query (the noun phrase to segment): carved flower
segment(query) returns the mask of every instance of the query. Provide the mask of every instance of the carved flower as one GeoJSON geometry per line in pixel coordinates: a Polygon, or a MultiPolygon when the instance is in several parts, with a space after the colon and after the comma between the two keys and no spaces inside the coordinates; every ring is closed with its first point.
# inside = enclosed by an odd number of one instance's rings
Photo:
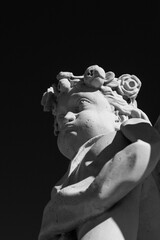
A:
{"type": "Polygon", "coordinates": [[[72,72],[62,72],[62,71],[57,75],[56,79],[57,77],[58,83],[58,91],[61,93],[65,92],[69,92],[70,89],[80,81],[80,79],[83,79],[83,76],[74,76],[72,72]]]}
{"type": "Polygon", "coordinates": [[[48,91],[44,93],[42,97],[41,104],[42,105],[45,112],[48,112],[53,110],[54,108],[55,102],[55,98],[54,89],[55,88],[51,87],[46,90],[48,91]]]}
{"type": "Polygon", "coordinates": [[[112,88],[116,88],[118,86],[118,82],[116,77],[115,79],[115,73],[111,71],[107,72],[106,73],[104,85],[112,88]]]}
{"type": "Polygon", "coordinates": [[[66,78],[63,78],[59,80],[58,85],[58,89],[61,93],[64,92],[68,92],[70,90],[71,86],[71,85],[70,81],[66,78]]]}
{"type": "Polygon", "coordinates": [[[115,76],[114,72],[110,71],[109,71],[105,73],[105,82],[109,83],[110,82],[114,80],[115,76]]]}
{"type": "Polygon", "coordinates": [[[62,78],[69,79],[74,77],[72,72],[65,72],[61,71],[57,76],[57,80],[64,79],[62,78]]]}
{"type": "Polygon", "coordinates": [[[88,86],[93,87],[98,89],[99,88],[104,84],[105,78],[105,72],[102,68],[97,65],[93,65],[93,66],[88,67],[85,72],[84,75],[84,83],[88,86]]]}
{"type": "Polygon", "coordinates": [[[124,98],[128,98],[134,100],[136,97],[140,89],[141,85],[141,81],[134,75],[126,74],[121,75],[118,79],[118,84],[119,82],[117,90],[119,94],[121,94],[124,98]]]}

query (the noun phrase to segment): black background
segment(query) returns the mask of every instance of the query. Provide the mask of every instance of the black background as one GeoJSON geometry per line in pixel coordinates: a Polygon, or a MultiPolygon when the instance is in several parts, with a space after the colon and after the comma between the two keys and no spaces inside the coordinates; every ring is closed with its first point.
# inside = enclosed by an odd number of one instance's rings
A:
{"type": "Polygon", "coordinates": [[[142,80],[142,87],[138,97],[139,106],[149,117],[153,124],[157,118],[159,113],[159,55],[160,29],[158,23],[159,10],[157,6],[146,3],[142,6],[130,4],[123,6],[114,2],[112,6],[98,2],[87,4],[66,1],[66,3],[60,3],[52,8],[35,8],[20,6],[12,8],[1,8],[1,75],[0,79],[1,89],[1,118],[3,122],[1,126],[2,145],[1,170],[1,186],[0,194],[2,200],[0,214],[1,224],[0,239],[37,239],[39,231],[44,207],[49,200],[52,187],[65,171],[68,165],[68,160],[61,156],[56,145],[56,139],[53,135],[53,117],[48,113],[43,113],[40,103],[42,94],[51,85],[59,71],[70,71],[77,75],[83,74],[86,68],[93,64],[97,64],[107,71],[111,70],[118,76],[124,73],[136,74],[142,80]]]}

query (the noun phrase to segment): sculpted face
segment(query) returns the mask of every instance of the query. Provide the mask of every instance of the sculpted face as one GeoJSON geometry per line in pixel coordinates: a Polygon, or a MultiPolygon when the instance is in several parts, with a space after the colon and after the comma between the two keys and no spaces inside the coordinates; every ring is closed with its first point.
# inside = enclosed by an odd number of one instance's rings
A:
{"type": "Polygon", "coordinates": [[[149,121],[147,116],[138,108],[135,100],[141,86],[140,80],[134,75],[124,74],[117,78],[113,72],[105,72],[102,68],[97,65],[94,65],[87,68],[83,75],[79,76],[75,76],[72,72],[60,72],[56,77],[58,81],[53,84],[43,95],[41,102],[43,106],[44,111],[49,112],[50,110],[56,119],[55,124],[55,136],[59,131],[58,140],[58,146],[61,153],[70,159],[72,159],[84,143],[90,139],[96,136],[112,132],[118,129],[122,121],[135,117],[144,119],[149,121]],[[113,110],[113,105],[121,120],[117,124],[117,117],[113,110]],[[110,105],[104,95],[107,96],[112,105],[112,110],[110,105]]]}
{"type": "Polygon", "coordinates": [[[105,134],[115,131],[116,127],[116,116],[112,110],[110,105],[107,100],[99,90],[94,90],[92,91],[89,87],[84,86],[80,88],[73,88],[69,93],[65,93],[61,94],[58,100],[56,120],[57,120],[59,133],[58,138],[58,147],[61,153],[68,158],[71,159],[75,156],[79,149],[85,142],[94,137],[98,135],[105,134]]]}

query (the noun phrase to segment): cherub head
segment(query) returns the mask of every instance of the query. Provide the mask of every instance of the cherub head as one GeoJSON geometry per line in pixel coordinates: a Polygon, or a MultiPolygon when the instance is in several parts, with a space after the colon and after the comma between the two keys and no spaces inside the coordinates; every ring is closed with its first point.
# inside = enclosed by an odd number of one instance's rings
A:
{"type": "Polygon", "coordinates": [[[57,82],[45,92],[42,98],[42,104],[44,108],[44,111],[51,111],[55,118],[54,124],[55,128],[55,135],[58,135],[58,146],[61,153],[70,159],[72,159],[84,143],[95,136],[106,134],[119,130],[121,123],[130,118],[142,118],[148,120],[147,116],[139,109],[137,107],[136,98],[141,86],[140,80],[134,75],[124,74],[117,79],[112,71],[106,72],[100,67],[96,65],[87,68],[83,76],[75,76],[70,72],[60,72],[57,76],[57,82]]]}

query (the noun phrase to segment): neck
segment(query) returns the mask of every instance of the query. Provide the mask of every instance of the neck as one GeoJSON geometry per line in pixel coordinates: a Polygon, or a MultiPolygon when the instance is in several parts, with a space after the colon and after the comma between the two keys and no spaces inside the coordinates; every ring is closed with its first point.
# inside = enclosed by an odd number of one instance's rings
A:
{"type": "Polygon", "coordinates": [[[85,143],[81,146],[78,152],[72,160],[71,162],[80,161],[89,151],[89,157],[90,155],[91,159],[95,159],[100,153],[103,149],[109,145],[110,145],[114,138],[117,132],[115,131],[111,132],[107,134],[104,134],[96,136],[90,139],[85,143]]]}
{"type": "Polygon", "coordinates": [[[82,161],[87,163],[85,164],[89,164],[92,162],[97,161],[94,163],[101,161],[101,162],[108,161],[113,158],[116,153],[126,147],[130,142],[127,138],[125,138],[121,131],[115,131],[109,133],[105,135],[100,135],[93,138],[88,141],[83,145],[81,147],[78,152],[74,158],[71,162],[69,169],[69,175],[73,172],[76,167],[82,162],[82,161]],[[103,159],[102,161],[100,160],[103,159]]]}
{"type": "Polygon", "coordinates": [[[89,149],[91,151],[89,151],[93,158],[97,157],[102,150],[110,144],[113,140],[117,132],[116,131],[112,132],[111,132],[107,134],[102,134],[94,137],[90,139],[81,146],[78,151],[74,158],[73,157],[72,161],[78,157],[78,156],[82,154],[81,153],[85,151],[86,152],[88,152],[89,149]]]}
{"type": "MultiPolygon", "coordinates": [[[[89,159],[92,159],[93,162],[95,158],[96,159],[99,154],[104,150],[104,148],[108,147],[113,141],[117,132],[115,131],[113,132],[111,132],[105,135],[101,135],[97,137],[91,146],[89,150],[86,155],[86,162],[88,158],[89,159]]],[[[84,145],[83,147],[85,147],[84,145]]]]}

